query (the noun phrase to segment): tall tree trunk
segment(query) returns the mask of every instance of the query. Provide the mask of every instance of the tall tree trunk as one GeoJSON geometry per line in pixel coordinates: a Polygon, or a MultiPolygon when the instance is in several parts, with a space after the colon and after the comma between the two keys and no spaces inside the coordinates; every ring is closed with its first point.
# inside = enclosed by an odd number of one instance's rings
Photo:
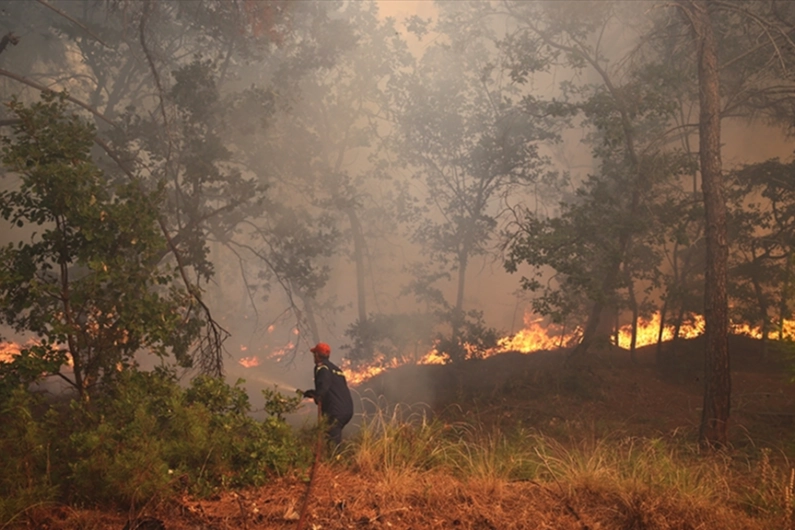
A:
{"type": "Polygon", "coordinates": [[[786,258],[785,273],[782,287],[780,291],[780,297],[778,321],[778,340],[784,340],[784,324],[786,319],[790,318],[791,311],[789,305],[789,299],[792,292],[792,273],[795,262],[795,253],[789,252],[786,258]]]}
{"type": "Polygon", "coordinates": [[[637,362],[637,356],[636,352],[637,348],[637,338],[639,315],[639,307],[634,289],[634,283],[632,280],[630,275],[628,275],[628,296],[632,312],[631,336],[630,345],[630,358],[633,363],[637,362]]]}
{"type": "Polygon", "coordinates": [[[761,284],[762,280],[759,276],[757,267],[760,267],[764,258],[756,256],[754,250],[753,261],[756,266],[753,268],[750,276],[757,302],[761,323],[762,358],[767,359],[768,340],[768,336],[770,332],[770,328],[769,305],[767,297],[761,284]]]}
{"type": "Polygon", "coordinates": [[[365,242],[362,229],[361,224],[354,208],[351,207],[345,210],[350,222],[354,247],[354,260],[356,272],[357,300],[358,317],[360,322],[364,322],[368,316],[366,302],[366,296],[365,281],[366,277],[364,256],[365,242]]]}
{"type": "Polygon", "coordinates": [[[667,317],[668,301],[667,295],[660,310],[660,321],[658,329],[656,351],[656,362],[658,366],[663,366],[665,358],[663,356],[663,336],[667,317]]]}
{"type": "Polygon", "coordinates": [[[699,134],[700,163],[706,222],[705,319],[705,390],[699,440],[702,446],[712,448],[725,446],[728,442],[728,422],[730,414],[731,383],[728,344],[727,266],[728,258],[726,211],[720,147],[720,86],[716,45],[709,8],[712,0],[692,0],[680,2],[692,25],[697,51],[700,113],[699,134]]]}
{"type": "Polygon", "coordinates": [[[451,317],[451,343],[452,347],[455,351],[450,353],[453,361],[461,361],[465,359],[467,353],[463,347],[462,332],[464,321],[464,311],[463,307],[464,303],[465,283],[469,254],[468,250],[463,250],[459,252],[458,261],[458,272],[456,302],[451,317]]]}
{"type": "MultiPolygon", "coordinates": [[[[611,324],[616,311],[616,302],[610,298],[615,294],[618,284],[623,259],[616,259],[608,266],[608,270],[601,285],[600,299],[596,300],[592,306],[584,329],[581,341],[572,352],[572,357],[587,353],[593,346],[601,347],[610,342],[612,328],[611,324]]],[[[625,257],[630,234],[624,231],[619,237],[620,254],[625,257]]]]}
{"type": "MultiPolygon", "coordinates": [[[[680,278],[679,259],[679,243],[675,241],[673,250],[672,269],[673,278],[672,281],[668,286],[660,313],[660,322],[658,331],[656,355],[656,362],[659,367],[663,367],[670,358],[670,352],[667,356],[663,349],[663,336],[667,319],[667,313],[670,302],[674,302],[670,305],[674,308],[678,297],[681,298],[678,294],[680,278]]],[[[666,352],[674,351],[671,344],[666,352]]],[[[676,333],[672,337],[675,341],[676,333]]]]}
{"type": "MultiPolygon", "coordinates": [[[[344,210],[348,217],[351,228],[353,247],[353,253],[356,275],[358,322],[362,325],[368,320],[368,316],[366,300],[366,290],[365,285],[366,281],[365,250],[366,243],[363,231],[354,206],[350,206],[344,210]]],[[[359,352],[360,358],[369,359],[373,357],[374,349],[369,333],[365,333],[362,339],[362,347],[363,351],[359,352]]]]}
{"type": "Polygon", "coordinates": [[[297,292],[298,296],[302,302],[303,308],[303,315],[304,322],[308,325],[312,338],[312,344],[317,343],[321,341],[320,333],[315,314],[314,307],[315,302],[313,297],[304,293],[299,291],[297,292]]]}

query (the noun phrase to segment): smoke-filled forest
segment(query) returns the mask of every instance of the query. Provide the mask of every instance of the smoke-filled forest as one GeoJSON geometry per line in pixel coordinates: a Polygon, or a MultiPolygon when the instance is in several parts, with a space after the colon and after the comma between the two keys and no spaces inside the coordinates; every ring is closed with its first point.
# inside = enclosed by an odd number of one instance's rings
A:
{"type": "Polygon", "coordinates": [[[795,3],[783,0],[441,0],[19,0],[0,5],[0,529],[326,528],[795,529],[795,316],[795,3]],[[320,393],[323,367],[352,392],[355,412],[340,446],[323,440],[336,426],[320,393]]]}

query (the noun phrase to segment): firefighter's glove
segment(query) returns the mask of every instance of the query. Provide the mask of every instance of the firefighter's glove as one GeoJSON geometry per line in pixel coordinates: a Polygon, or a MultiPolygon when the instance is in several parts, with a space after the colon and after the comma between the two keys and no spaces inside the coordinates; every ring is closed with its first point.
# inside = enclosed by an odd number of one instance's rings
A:
{"type": "Polygon", "coordinates": [[[315,397],[315,391],[314,389],[310,389],[303,392],[303,396],[306,398],[314,399],[315,397]]]}

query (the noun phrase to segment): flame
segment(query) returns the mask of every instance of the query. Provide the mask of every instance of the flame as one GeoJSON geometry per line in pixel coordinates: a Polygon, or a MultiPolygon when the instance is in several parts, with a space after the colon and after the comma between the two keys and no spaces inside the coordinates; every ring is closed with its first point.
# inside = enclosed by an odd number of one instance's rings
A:
{"type": "MultiPolygon", "coordinates": [[[[649,319],[639,319],[637,324],[636,347],[640,347],[657,343],[660,330],[660,314],[656,313],[649,319]]],[[[696,315],[691,322],[683,322],[679,330],[679,338],[694,338],[703,334],[705,327],[705,322],[703,316],[696,315]]],[[[619,328],[618,337],[618,346],[626,349],[630,348],[632,333],[632,325],[626,325],[619,328]]],[[[675,325],[668,325],[663,328],[662,333],[662,341],[671,341],[674,337],[675,325]]]]}
{"type": "Polygon", "coordinates": [[[0,342],[0,362],[4,363],[8,363],[12,362],[14,356],[19,355],[21,349],[20,345],[13,342],[0,342]]]}
{"type": "MultiPolygon", "coordinates": [[[[639,319],[637,333],[636,346],[640,347],[652,344],[656,344],[660,330],[660,313],[656,313],[649,319],[639,319]]],[[[705,329],[705,318],[700,315],[695,315],[690,322],[683,323],[679,330],[679,337],[687,339],[697,337],[703,334],[705,329]]],[[[746,336],[757,339],[763,339],[763,334],[761,328],[743,324],[737,324],[730,322],[729,327],[732,334],[746,336]]],[[[631,324],[619,328],[618,339],[618,346],[626,349],[630,347],[631,341],[631,324]]],[[[783,320],[782,337],[795,338],[795,320],[783,320]]],[[[673,339],[675,327],[669,324],[662,329],[662,341],[669,341],[673,339]]],[[[768,339],[775,335],[777,339],[778,330],[768,330],[768,339]]]]}
{"type": "Polygon", "coordinates": [[[295,348],[294,342],[288,342],[283,348],[279,348],[268,354],[266,358],[269,360],[273,360],[277,362],[281,362],[289,352],[295,348]]]}
{"type": "MultiPolygon", "coordinates": [[[[552,324],[545,324],[542,319],[531,313],[524,317],[525,328],[515,334],[500,339],[496,348],[485,352],[484,357],[511,351],[528,354],[539,351],[572,347],[582,335],[582,328],[576,328],[567,333],[563,326],[552,324]]],[[[341,367],[349,384],[356,386],[387,370],[408,364],[426,365],[431,364],[446,364],[449,360],[447,356],[433,349],[418,360],[407,358],[385,358],[381,356],[368,363],[354,366],[347,358],[343,360],[341,367]]],[[[660,327],[660,316],[658,312],[648,319],[639,319],[636,336],[636,348],[657,343],[660,327]]],[[[679,327],[678,337],[687,339],[698,337],[704,333],[705,321],[703,316],[695,315],[690,322],[685,322],[679,327]]],[[[746,324],[740,325],[730,324],[732,334],[741,334],[760,339],[762,338],[761,330],[746,324]]],[[[631,343],[632,329],[631,325],[625,325],[618,329],[618,347],[629,349],[631,343]]],[[[795,321],[784,321],[782,330],[784,337],[795,338],[795,321]]],[[[662,329],[662,341],[669,341],[673,339],[675,328],[672,324],[662,329]]]]}
{"type": "MultiPolygon", "coordinates": [[[[255,354],[250,356],[242,357],[238,360],[238,364],[239,364],[246,368],[250,368],[258,366],[260,363],[260,359],[255,354]]],[[[240,349],[241,352],[247,352],[249,348],[245,345],[241,344],[240,349]]]]}
{"type": "Polygon", "coordinates": [[[497,352],[516,351],[524,353],[530,353],[542,350],[553,350],[572,345],[581,334],[581,330],[577,328],[567,334],[564,327],[553,323],[545,326],[542,318],[533,318],[534,314],[530,313],[524,316],[525,328],[514,335],[499,339],[497,352]]]}
{"type": "MultiPolygon", "coordinates": [[[[23,344],[12,342],[0,342],[0,363],[8,363],[12,362],[14,357],[20,354],[21,350],[42,344],[39,340],[33,339],[29,339],[23,344]]],[[[67,355],[65,366],[72,368],[74,365],[71,355],[67,355]]]]}
{"type": "Polygon", "coordinates": [[[449,358],[444,354],[439,353],[435,348],[430,351],[424,357],[419,360],[417,364],[423,365],[442,364],[446,364],[449,358]]]}
{"type": "Polygon", "coordinates": [[[362,365],[354,367],[349,359],[343,359],[339,368],[342,370],[349,385],[356,386],[373,377],[389,369],[396,368],[407,363],[402,360],[395,358],[388,360],[381,358],[376,361],[362,365]]]}
{"type": "Polygon", "coordinates": [[[259,366],[260,362],[259,358],[256,356],[251,356],[247,357],[239,358],[238,363],[246,368],[250,368],[254,367],[259,366]]]}

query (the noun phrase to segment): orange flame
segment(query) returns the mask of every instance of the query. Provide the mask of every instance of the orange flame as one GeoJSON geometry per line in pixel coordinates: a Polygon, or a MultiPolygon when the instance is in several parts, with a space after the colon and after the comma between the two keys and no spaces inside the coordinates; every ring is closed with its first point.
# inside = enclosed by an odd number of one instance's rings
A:
{"type": "Polygon", "coordinates": [[[556,324],[543,325],[543,318],[531,318],[535,315],[531,313],[524,316],[525,328],[513,335],[499,339],[497,352],[516,351],[523,353],[530,353],[542,350],[553,350],[572,345],[581,334],[581,330],[577,328],[567,334],[564,327],[556,324]]]}
{"type": "Polygon", "coordinates": [[[353,367],[350,359],[343,359],[340,365],[340,369],[342,370],[349,385],[356,386],[373,377],[389,369],[398,367],[407,363],[396,358],[386,360],[382,359],[361,366],[353,367]]]}
{"type": "MultiPolygon", "coordinates": [[[[657,343],[660,330],[660,314],[656,313],[649,319],[639,319],[637,324],[636,347],[640,347],[657,343]]],[[[679,329],[679,338],[694,338],[703,334],[705,327],[705,322],[702,316],[696,315],[692,323],[684,322],[679,329]]],[[[618,339],[618,346],[626,349],[630,348],[632,333],[632,325],[626,325],[619,328],[618,339]]],[[[675,326],[670,325],[664,327],[662,331],[662,341],[671,341],[674,337],[675,326]]]]}
{"type": "MultiPolygon", "coordinates": [[[[562,326],[551,324],[543,325],[543,318],[537,318],[531,313],[525,316],[525,328],[515,334],[500,339],[496,348],[485,352],[484,357],[511,351],[528,354],[539,351],[552,350],[573,346],[581,336],[582,331],[579,327],[567,333],[562,326]]],[[[435,348],[418,360],[392,358],[386,359],[382,356],[369,363],[355,366],[346,358],[341,366],[349,384],[356,386],[387,370],[407,364],[444,364],[448,362],[447,356],[439,353],[435,348]]],[[[649,319],[639,319],[637,327],[636,348],[657,343],[660,330],[660,314],[655,314],[649,319]]],[[[679,331],[679,338],[694,338],[704,333],[705,323],[703,316],[696,315],[691,322],[681,324],[679,331]]],[[[630,348],[632,330],[631,325],[625,325],[618,329],[618,346],[626,349],[630,348]]],[[[762,335],[760,329],[745,325],[732,325],[730,330],[735,334],[742,334],[761,339],[762,335]]],[[[783,336],[791,338],[795,337],[795,321],[784,321],[783,336]]],[[[662,341],[671,341],[676,327],[670,325],[662,329],[662,341]]]]}
{"type": "Polygon", "coordinates": [[[289,342],[283,347],[275,350],[268,354],[266,358],[269,360],[273,360],[277,362],[281,362],[289,352],[295,348],[294,342],[289,342]]]}
{"type": "Polygon", "coordinates": [[[0,362],[4,363],[8,363],[12,362],[13,358],[20,353],[21,347],[20,345],[12,342],[0,342],[0,362]]]}
{"type": "Polygon", "coordinates": [[[259,358],[256,356],[251,356],[247,357],[239,358],[238,363],[246,368],[250,368],[254,367],[259,366],[260,362],[259,358]]]}
{"type": "MultiPolygon", "coordinates": [[[[40,341],[33,339],[29,339],[23,345],[15,342],[0,342],[0,363],[8,363],[12,362],[14,357],[20,354],[21,350],[40,344],[40,341]]],[[[65,365],[69,367],[74,367],[73,359],[68,355],[65,365]]]]}

